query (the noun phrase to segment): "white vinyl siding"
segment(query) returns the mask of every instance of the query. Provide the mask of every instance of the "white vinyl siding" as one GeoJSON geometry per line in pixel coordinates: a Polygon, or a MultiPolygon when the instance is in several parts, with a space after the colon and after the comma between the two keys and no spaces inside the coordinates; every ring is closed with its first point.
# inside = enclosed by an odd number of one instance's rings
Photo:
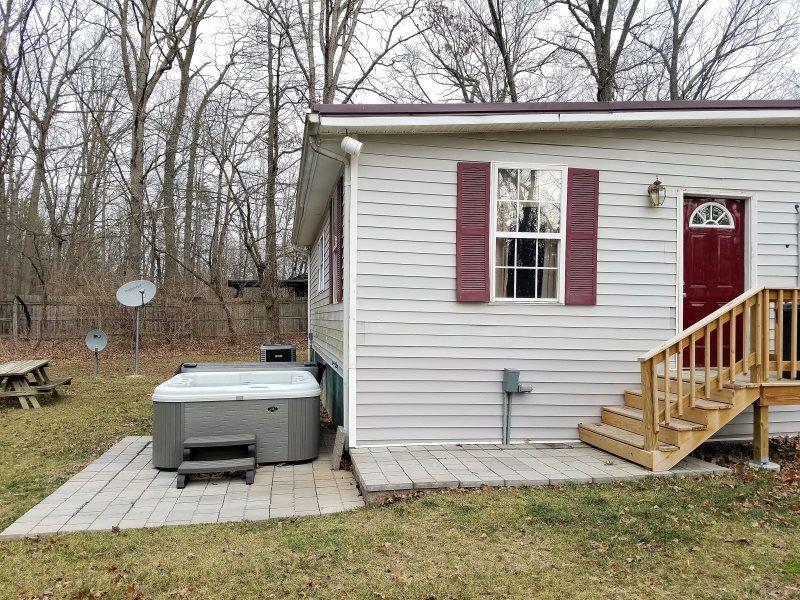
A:
{"type": "MultiPolygon", "coordinates": [[[[755,195],[758,203],[758,284],[793,286],[796,280],[797,247],[795,206],[800,185],[800,128],[746,128],[728,129],[613,130],[443,135],[362,136],[358,203],[357,436],[359,445],[400,443],[497,442],[501,434],[502,396],[500,385],[503,367],[520,368],[523,380],[534,384],[534,393],[513,396],[512,441],[576,440],[578,423],[599,420],[602,405],[622,404],[622,391],[640,387],[638,356],[674,335],[676,327],[676,195],[678,187],[755,195]],[[455,301],[456,162],[479,161],[519,164],[553,164],[600,170],[597,306],[459,303],[455,301]],[[658,175],[668,189],[664,207],[651,208],[646,189],[658,175]]],[[[788,433],[800,430],[800,411],[791,407],[770,410],[772,433],[788,433]]],[[[751,433],[749,413],[726,428],[722,435],[748,437],[751,433]]]]}
{"type": "Polygon", "coordinates": [[[330,224],[328,214],[322,224],[316,240],[312,248],[318,248],[322,251],[310,252],[311,263],[309,267],[309,273],[318,273],[322,270],[322,277],[324,284],[321,289],[317,286],[309,290],[311,294],[310,303],[310,331],[313,335],[313,341],[314,349],[322,355],[327,363],[341,373],[343,352],[343,329],[342,320],[343,316],[341,303],[330,304],[329,300],[328,271],[329,252],[328,235],[330,224]],[[324,236],[324,243],[319,243],[324,236]]]}

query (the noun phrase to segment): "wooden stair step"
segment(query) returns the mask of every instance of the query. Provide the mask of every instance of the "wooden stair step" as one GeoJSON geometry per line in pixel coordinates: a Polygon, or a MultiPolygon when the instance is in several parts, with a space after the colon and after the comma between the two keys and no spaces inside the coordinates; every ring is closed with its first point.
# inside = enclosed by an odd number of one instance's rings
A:
{"type": "MultiPolygon", "coordinates": [[[[700,398],[696,398],[694,407],[703,410],[725,410],[731,408],[731,404],[700,398]]],[[[625,394],[629,394],[641,397],[642,395],[642,390],[626,390],[625,394]]],[[[674,406],[677,402],[677,395],[671,392],[670,393],[670,403],[674,406]]],[[[659,401],[664,402],[665,395],[663,391],[659,391],[658,395],[659,401]]],[[[685,406],[688,407],[689,403],[688,397],[685,397],[685,406]]]]}
{"type": "MultiPolygon", "coordinates": [[[[713,400],[730,404],[734,403],[734,395],[737,388],[730,385],[727,379],[723,384],[722,388],[718,389],[716,385],[712,385],[712,389],[710,391],[710,395],[713,400]]],[[[687,377],[683,381],[683,391],[684,397],[688,397],[691,389],[691,379],[687,377]]],[[[670,393],[676,395],[678,382],[674,376],[670,378],[670,393]]],[[[663,392],[665,385],[665,381],[662,375],[659,375],[657,379],[657,386],[659,391],[663,392]]],[[[696,385],[700,388],[703,384],[702,380],[697,380],[696,385]]]]}
{"type": "MultiPolygon", "coordinates": [[[[580,427],[587,431],[618,441],[638,449],[644,450],[644,436],[620,428],[603,423],[593,423],[591,424],[581,424],[580,427]]],[[[658,450],[664,452],[671,452],[679,449],[679,447],[659,441],[658,450]]]]}
{"type": "MultiPolygon", "coordinates": [[[[672,416],[668,425],[663,424],[660,426],[679,431],[686,431],[703,430],[707,428],[704,424],[686,420],[672,416]]],[[[603,410],[615,413],[636,420],[643,421],[643,412],[641,409],[628,406],[605,406],[603,410]]]]}

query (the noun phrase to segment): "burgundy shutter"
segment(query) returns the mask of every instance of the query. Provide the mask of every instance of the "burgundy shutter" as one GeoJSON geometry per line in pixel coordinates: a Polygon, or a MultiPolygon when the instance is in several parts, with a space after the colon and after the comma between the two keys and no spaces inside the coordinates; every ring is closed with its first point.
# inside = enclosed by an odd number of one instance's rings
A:
{"type": "Polygon", "coordinates": [[[337,263],[337,282],[338,288],[337,290],[338,302],[342,302],[344,298],[343,275],[344,243],[343,214],[344,210],[343,193],[343,180],[340,178],[337,184],[337,190],[335,202],[337,206],[336,212],[337,218],[337,246],[338,250],[337,263]]]}
{"type": "Polygon", "coordinates": [[[334,300],[334,260],[335,256],[334,252],[335,244],[334,240],[335,230],[335,217],[334,213],[335,209],[335,203],[333,199],[330,203],[330,207],[328,241],[328,271],[327,275],[328,279],[328,298],[329,304],[333,304],[334,300]]]}
{"type": "Polygon", "coordinates": [[[565,302],[569,305],[596,305],[597,269],[597,241],[599,185],[599,170],[570,168],[568,172],[566,233],[566,286],[565,302]]]}
{"type": "Polygon", "coordinates": [[[490,231],[490,163],[459,162],[457,166],[457,211],[456,234],[456,293],[458,302],[488,302],[490,297],[489,292],[489,255],[490,231]]]}

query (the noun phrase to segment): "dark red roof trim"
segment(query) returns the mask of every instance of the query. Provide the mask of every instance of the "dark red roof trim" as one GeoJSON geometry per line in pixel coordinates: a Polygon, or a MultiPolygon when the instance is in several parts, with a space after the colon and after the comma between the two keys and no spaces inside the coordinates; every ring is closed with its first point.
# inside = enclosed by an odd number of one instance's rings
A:
{"type": "Polygon", "coordinates": [[[524,113],[536,114],[578,112],[606,113],[623,112],[684,110],[732,110],[800,109],[800,100],[740,100],[718,101],[683,101],[585,102],[521,103],[447,103],[415,104],[315,104],[312,109],[322,115],[356,116],[397,115],[458,115],[524,113]]]}

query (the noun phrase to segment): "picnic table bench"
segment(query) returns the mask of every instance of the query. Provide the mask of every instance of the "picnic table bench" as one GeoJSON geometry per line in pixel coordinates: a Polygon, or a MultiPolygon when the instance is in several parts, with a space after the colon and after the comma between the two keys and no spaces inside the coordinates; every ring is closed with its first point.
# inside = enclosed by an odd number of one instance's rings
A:
{"type": "Polygon", "coordinates": [[[51,380],[46,371],[49,361],[40,359],[31,360],[11,361],[0,365],[0,398],[17,398],[22,409],[35,408],[41,408],[36,395],[49,392],[54,396],[58,396],[58,386],[71,384],[71,378],[51,380]],[[33,381],[29,381],[28,375],[33,376],[33,381]]]}

